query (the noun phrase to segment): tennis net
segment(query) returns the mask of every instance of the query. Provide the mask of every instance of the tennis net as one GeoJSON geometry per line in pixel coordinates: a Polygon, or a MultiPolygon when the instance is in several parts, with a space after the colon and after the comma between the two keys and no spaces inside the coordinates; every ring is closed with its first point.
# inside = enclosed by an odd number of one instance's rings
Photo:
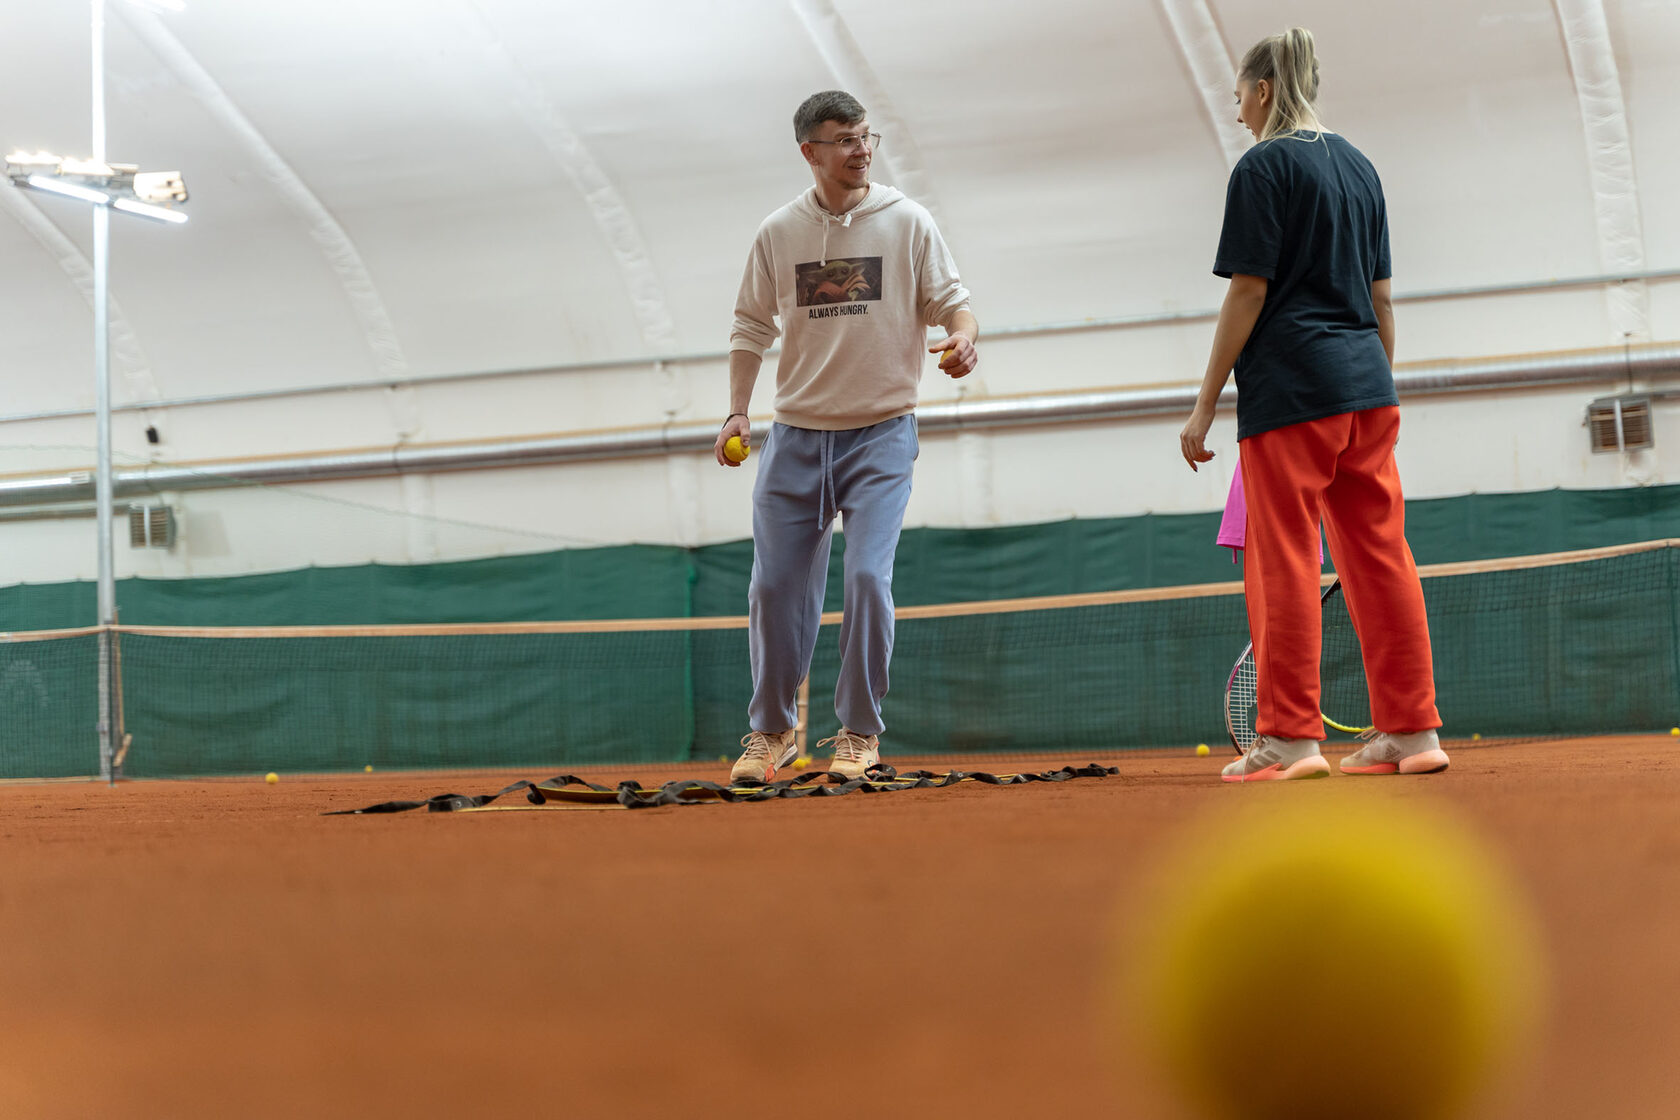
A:
{"type": "MultiPolygon", "coordinates": [[[[120,682],[125,777],[167,777],[295,771],[589,766],[715,760],[735,754],[751,691],[745,617],[481,624],[277,627],[117,626],[113,659],[120,682]]],[[[1225,742],[1222,688],[1248,637],[1240,583],[1214,584],[900,608],[883,745],[891,757],[1087,756],[1129,749],[1225,742]]],[[[1680,606],[1675,593],[1680,541],[1666,540],[1594,550],[1424,568],[1441,709],[1448,737],[1527,737],[1658,730],[1680,722],[1680,606]]],[[[97,775],[97,628],[89,629],[0,634],[0,779],[97,775]]],[[[1325,708],[1342,721],[1367,722],[1364,680],[1341,595],[1326,615],[1325,708]]],[[[833,733],[839,615],[826,615],[809,683],[812,738],[833,733]]]]}

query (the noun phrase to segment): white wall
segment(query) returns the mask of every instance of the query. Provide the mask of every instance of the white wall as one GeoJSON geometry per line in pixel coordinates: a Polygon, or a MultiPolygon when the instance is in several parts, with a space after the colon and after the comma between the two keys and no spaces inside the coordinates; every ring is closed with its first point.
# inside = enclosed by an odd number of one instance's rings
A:
{"type": "MultiPolygon", "coordinates": [[[[766,0],[695,6],[633,0],[563,20],[525,0],[340,5],[196,5],[182,17],[114,16],[110,37],[112,156],[188,170],[193,221],[181,229],[117,222],[112,287],[120,312],[115,397],[127,402],[722,350],[745,249],[760,218],[809,183],[785,123],[800,96],[837,81],[790,6],[766,0]],[[345,277],[346,245],[365,267],[365,292],[345,277]],[[370,295],[392,331],[384,350],[370,295]]],[[[1067,0],[1032,6],[842,0],[836,6],[901,121],[876,170],[920,175],[990,329],[1214,308],[1224,288],[1209,272],[1224,198],[1224,159],[1159,5],[1067,0]]],[[[1294,21],[1315,29],[1323,62],[1323,116],[1370,155],[1386,181],[1398,292],[1591,275],[1601,270],[1586,140],[1556,16],[1548,0],[1433,0],[1402,6],[1212,0],[1232,52],[1294,21]]],[[[692,544],[747,536],[751,474],[690,457],[175,495],[184,535],[173,553],[119,549],[120,574],[205,575],[372,561],[401,563],[629,541],[692,544]]],[[[121,412],[115,422],[118,462],[194,462],[719,419],[727,407],[722,362],[700,361],[121,412]]],[[[924,438],[910,525],[983,525],[1217,508],[1230,475],[1233,422],[1222,417],[1211,436],[1221,458],[1194,475],[1176,458],[1177,419],[924,438]]],[[[27,477],[92,465],[90,420],[16,418],[91,405],[91,320],[69,256],[90,254],[85,211],[72,202],[9,194],[0,221],[0,474],[27,477]]],[[[1408,400],[1402,462],[1411,495],[1680,482],[1675,405],[1658,404],[1655,453],[1589,456],[1581,420],[1587,400],[1624,385],[1408,400]]],[[[1680,269],[1680,8],[1646,0],[1606,3],[1627,109],[1649,269],[1680,269]]],[[[1013,395],[1197,381],[1213,328],[1205,321],[989,340],[966,394],[1013,395]]],[[[1602,290],[1592,287],[1404,304],[1399,314],[1402,363],[1616,345],[1602,290]]],[[[0,34],[30,47],[0,78],[0,144],[85,151],[86,114],[84,13],[74,6],[8,6],[0,34]]],[[[92,525],[86,520],[4,523],[0,584],[91,577],[92,525]]],[[[1680,340],[1680,281],[1648,284],[1649,339],[1680,340]]],[[[923,401],[951,400],[957,389],[929,367],[923,401]]],[[[767,367],[753,409],[768,413],[773,371],[767,367]]]]}

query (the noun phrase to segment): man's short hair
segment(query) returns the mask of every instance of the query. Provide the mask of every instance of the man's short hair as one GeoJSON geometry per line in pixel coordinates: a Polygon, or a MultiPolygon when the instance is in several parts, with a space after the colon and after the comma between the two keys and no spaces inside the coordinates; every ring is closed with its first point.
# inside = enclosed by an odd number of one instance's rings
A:
{"type": "Polygon", "coordinates": [[[800,105],[794,116],[794,125],[797,141],[803,142],[811,138],[823,122],[832,120],[847,125],[861,123],[867,116],[865,108],[853,97],[844,91],[830,90],[813,94],[800,105]]]}

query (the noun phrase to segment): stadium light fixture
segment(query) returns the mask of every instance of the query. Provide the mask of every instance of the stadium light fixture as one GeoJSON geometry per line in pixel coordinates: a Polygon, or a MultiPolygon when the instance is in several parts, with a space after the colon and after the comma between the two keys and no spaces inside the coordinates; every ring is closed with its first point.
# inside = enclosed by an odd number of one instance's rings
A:
{"type": "Polygon", "coordinates": [[[152,219],[177,224],[187,222],[187,216],[167,205],[187,201],[188,194],[183,178],[178,171],[141,172],[137,165],[62,158],[47,152],[14,152],[6,158],[6,176],[19,187],[53,193],[152,219]]]}
{"type": "Polygon", "coordinates": [[[110,202],[110,197],[102,192],[68,182],[61,182],[42,175],[33,175],[26,178],[22,185],[46,192],[58,194],[96,204],[104,204],[110,202]]]}

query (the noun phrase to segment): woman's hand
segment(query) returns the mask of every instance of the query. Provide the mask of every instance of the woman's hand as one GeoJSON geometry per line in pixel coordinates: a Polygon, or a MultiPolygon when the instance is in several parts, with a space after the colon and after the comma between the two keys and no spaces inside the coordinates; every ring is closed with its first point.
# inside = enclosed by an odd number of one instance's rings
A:
{"type": "Polygon", "coordinates": [[[1185,460],[1193,471],[1198,470],[1198,464],[1208,462],[1215,457],[1214,452],[1205,449],[1204,442],[1213,420],[1213,410],[1196,407],[1180,434],[1181,451],[1185,460]]]}

